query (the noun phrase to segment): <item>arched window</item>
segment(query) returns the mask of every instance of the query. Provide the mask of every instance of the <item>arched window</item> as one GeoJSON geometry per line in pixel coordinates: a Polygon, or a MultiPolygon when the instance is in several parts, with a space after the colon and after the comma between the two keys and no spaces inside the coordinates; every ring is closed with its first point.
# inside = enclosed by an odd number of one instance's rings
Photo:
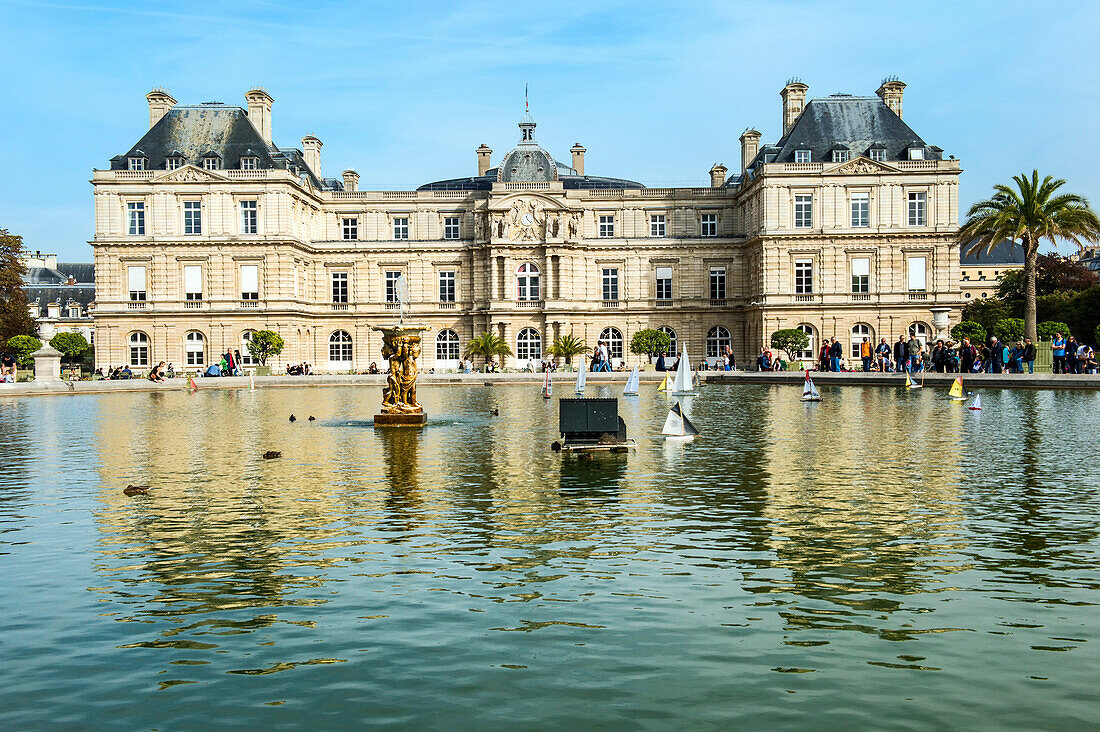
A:
{"type": "Polygon", "coordinates": [[[517,336],[517,341],[516,356],[517,360],[521,366],[525,366],[528,361],[533,359],[539,361],[542,357],[542,339],[538,330],[531,328],[523,328],[517,336]]]}
{"type": "Polygon", "coordinates": [[[338,330],[331,334],[329,340],[329,361],[333,363],[344,363],[349,364],[353,361],[352,338],[348,333],[342,330],[338,330]]]}
{"type": "Polygon", "coordinates": [[[670,327],[666,326],[662,326],[658,328],[658,330],[668,335],[670,340],[670,344],[669,349],[666,355],[670,356],[674,356],[678,354],[678,345],[676,332],[670,327]]]}
{"type": "Polygon", "coordinates": [[[149,362],[148,339],[147,335],[142,332],[135,332],[130,334],[129,341],[130,356],[129,361],[129,366],[148,366],[149,362]]]}
{"type": "Polygon", "coordinates": [[[453,330],[445,329],[438,333],[436,339],[436,358],[437,362],[446,361],[456,361],[460,359],[459,339],[457,335],[453,330]]]}
{"type": "Polygon", "coordinates": [[[854,326],[851,331],[850,344],[850,355],[854,358],[860,358],[860,347],[865,337],[872,345],[872,350],[874,347],[874,341],[873,332],[870,326],[866,324],[860,323],[854,326]]]}
{"type": "Polygon", "coordinates": [[[920,322],[916,322],[911,324],[908,331],[910,336],[915,337],[920,342],[922,346],[927,346],[927,342],[930,336],[930,331],[927,325],[920,322]]]}
{"type": "Polygon", "coordinates": [[[532,263],[523,263],[518,268],[516,272],[517,292],[517,300],[522,301],[538,301],[541,297],[541,279],[539,267],[532,263]]]}
{"type": "Polygon", "coordinates": [[[247,330],[242,333],[241,338],[240,350],[241,358],[241,365],[246,366],[250,366],[257,365],[258,361],[253,357],[248,349],[249,344],[255,331],[251,330],[247,330]]]}
{"type": "Polygon", "coordinates": [[[185,363],[189,366],[201,366],[205,364],[205,342],[203,334],[197,331],[187,332],[185,339],[185,363]]]}
{"type": "Polygon", "coordinates": [[[608,346],[609,354],[612,359],[622,359],[624,356],[624,344],[622,332],[616,328],[609,327],[602,330],[599,336],[599,341],[603,341],[608,346]]]}
{"type": "Polygon", "coordinates": [[[808,342],[805,349],[796,353],[796,356],[801,359],[808,359],[812,360],[816,358],[816,333],[814,327],[808,324],[800,324],[796,328],[806,334],[808,338],[808,342]]]}
{"type": "Polygon", "coordinates": [[[708,331],[706,339],[706,356],[709,358],[715,358],[723,355],[725,347],[731,345],[731,337],[729,331],[725,328],[721,326],[715,326],[708,331]]]}

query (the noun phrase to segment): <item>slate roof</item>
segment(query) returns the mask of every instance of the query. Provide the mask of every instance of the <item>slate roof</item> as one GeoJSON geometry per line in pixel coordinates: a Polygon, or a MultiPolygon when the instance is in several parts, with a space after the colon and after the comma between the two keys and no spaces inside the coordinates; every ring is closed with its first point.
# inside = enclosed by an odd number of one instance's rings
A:
{"type": "Polygon", "coordinates": [[[264,141],[243,108],[216,103],[197,105],[178,105],[172,108],[125,153],[111,159],[111,170],[127,170],[129,157],[147,157],[146,169],[166,170],[166,158],[182,156],[185,163],[201,167],[201,158],[212,155],[220,156],[222,169],[241,169],[241,157],[257,157],[259,169],[286,169],[297,167],[301,174],[309,176],[314,186],[321,189],[342,190],[342,184],[332,179],[321,180],[306,164],[302,152],[295,148],[279,148],[264,141]]]}
{"type": "Polygon", "coordinates": [[[971,246],[960,246],[960,263],[964,266],[987,265],[1024,265],[1024,255],[1022,246],[1009,240],[1004,240],[993,248],[988,254],[984,248],[979,252],[972,252],[971,246]]]}
{"type": "MultiPolygon", "coordinates": [[[[558,175],[564,189],[645,189],[644,185],[639,182],[623,179],[595,176],[579,176],[575,175],[558,175]]],[[[485,176],[452,179],[436,181],[419,186],[417,190],[491,190],[492,186],[497,180],[496,169],[488,170],[485,176]]]]}
{"type": "Polygon", "coordinates": [[[94,265],[90,263],[58,263],[56,269],[43,267],[29,267],[23,278],[25,295],[29,303],[38,306],[40,316],[47,316],[47,306],[54,302],[60,302],[63,309],[62,317],[68,316],[64,310],[70,302],[78,302],[82,307],[82,317],[91,317],[84,314],[87,308],[95,299],[94,265]],[[70,275],[77,281],[74,285],[67,284],[70,275]]]}

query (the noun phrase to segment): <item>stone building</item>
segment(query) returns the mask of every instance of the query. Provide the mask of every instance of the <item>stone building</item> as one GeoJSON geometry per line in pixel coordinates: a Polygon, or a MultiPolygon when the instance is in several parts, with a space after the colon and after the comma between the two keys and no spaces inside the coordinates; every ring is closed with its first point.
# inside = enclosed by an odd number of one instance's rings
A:
{"type": "Polygon", "coordinates": [[[770,145],[752,128],[741,135],[740,165],[731,177],[720,163],[710,169],[710,187],[649,189],[640,183],[586,172],[584,146],[575,144],[568,166],[537,144],[535,121],[527,114],[519,121],[519,141],[495,164],[487,144],[475,149],[476,175],[432,182],[410,191],[359,191],[357,172],[346,169],[339,179],[322,176],[320,140],[310,134],[298,148],[277,147],[272,138],[272,98],[262,88],[248,91],[245,108],[221,104],[180,105],[163,89],[149,93],[150,128],[136,144],[94,174],[97,360],[102,364],[126,362],[139,369],[159,359],[198,368],[229,348],[241,349],[254,330],[275,329],[288,345],[274,365],[307,361],[319,370],[361,370],[380,359],[380,336],[369,327],[396,319],[399,276],[408,284],[410,320],[428,325],[421,367],[453,368],[471,338],[490,329],[505,337],[515,353],[509,366],[537,362],[556,337],[572,333],[591,345],[604,338],[616,359],[630,359],[629,340],[641,328],[663,328],[694,360],[716,360],[727,344],[749,368],[774,329],[800,326],[816,343],[831,335],[854,348],[862,338],[892,337],[911,329],[923,338],[933,334],[933,308],[942,325],[961,303],[956,231],[958,162],[922,140],[901,118],[904,83],[888,79],[873,97],[838,95],[806,101],[807,86],[795,80],[782,89],[783,136],[770,145]]]}
{"type": "Polygon", "coordinates": [[[28,301],[30,315],[35,321],[39,335],[44,342],[61,332],[73,332],[82,334],[90,343],[94,343],[94,334],[92,313],[95,296],[94,266],[89,263],[58,263],[56,255],[37,251],[21,258],[27,273],[22,278],[24,293],[28,301]]]}
{"type": "Polygon", "coordinates": [[[989,251],[981,250],[969,251],[968,247],[960,247],[961,288],[964,301],[996,297],[1001,278],[1005,274],[1010,271],[1024,268],[1024,255],[1022,246],[1006,239],[989,251]]]}

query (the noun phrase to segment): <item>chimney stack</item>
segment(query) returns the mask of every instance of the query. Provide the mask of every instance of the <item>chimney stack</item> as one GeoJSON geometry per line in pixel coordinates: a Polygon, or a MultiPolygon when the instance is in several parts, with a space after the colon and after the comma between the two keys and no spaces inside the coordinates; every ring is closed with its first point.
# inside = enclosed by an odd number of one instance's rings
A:
{"type": "Polygon", "coordinates": [[[587,149],[578,142],[571,148],[572,158],[572,167],[575,169],[578,176],[584,176],[584,156],[587,149]]]}
{"type": "Polygon", "coordinates": [[[906,84],[902,82],[895,76],[891,76],[884,79],[876,93],[900,119],[902,116],[902,106],[903,94],[906,84]]]}
{"type": "Polygon", "coordinates": [[[491,167],[491,158],[492,150],[483,142],[476,151],[478,164],[478,176],[484,176],[491,167]]]}
{"type": "Polygon", "coordinates": [[[791,78],[781,92],[783,103],[783,133],[784,137],[792,128],[805,107],[805,98],[809,87],[796,78],[791,78]]]}
{"type": "Polygon", "coordinates": [[[244,95],[248,106],[248,116],[266,143],[272,144],[271,121],[271,114],[273,99],[262,87],[255,87],[244,95]]]}
{"type": "Polygon", "coordinates": [[[712,188],[720,188],[725,184],[727,169],[724,165],[717,163],[710,169],[711,185],[712,188]]]}
{"type": "Polygon", "coordinates": [[[755,158],[759,151],[761,137],[761,133],[753,128],[749,128],[740,136],[741,148],[741,172],[743,176],[746,172],[749,165],[755,158]]]}
{"type": "Polygon", "coordinates": [[[167,90],[160,87],[155,87],[151,92],[145,95],[149,105],[150,125],[150,129],[177,103],[167,90]]]}
{"type": "Polygon", "coordinates": [[[321,165],[321,151],[322,143],[319,138],[312,135],[308,135],[301,140],[304,156],[305,163],[316,176],[320,177],[321,173],[320,169],[321,165]]]}
{"type": "Polygon", "coordinates": [[[343,172],[344,191],[354,192],[358,190],[359,175],[354,169],[348,169],[343,172]]]}

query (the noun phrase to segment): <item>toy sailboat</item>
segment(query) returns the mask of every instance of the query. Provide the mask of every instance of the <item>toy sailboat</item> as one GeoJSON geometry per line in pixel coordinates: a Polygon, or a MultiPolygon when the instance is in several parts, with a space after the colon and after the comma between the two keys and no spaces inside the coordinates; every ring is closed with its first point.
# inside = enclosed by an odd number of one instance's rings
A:
{"type": "Polygon", "coordinates": [[[681,395],[690,394],[694,393],[694,389],[693,378],[689,360],[685,349],[681,355],[678,367],[671,391],[672,394],[681,395]]]}
{"type": "Polygon", "coordinates": [[[256,389],[252,372],[249,372],[249,391],[254,392],[256,389]]]}
{"type": "Polygon", "coordinates": [[[623,395],[637,395],[639,387],[639,376],[637,366],[635,366],[631,372],[625,385],[623,395]]]}
{"type": "Polygon", "coordinates": [[[658,391],[667,391],[668,379],[667,374],[657,388],[658,391]]]}
{"type": "Polygon", "coordinates": [[[806,370],[805,375],[804,390],[801,399],[802,401],[813,402],[821,401],[821,396],[811,378],[808,370],[806,370]]]}
{"type": "Polygon", "coordinates": [[[966,395],[963,386],[962,376],[955,379],[949,391],[950,398],[954,401],[965,401],[966,395]]]}
{"type": "Polygon", "coordinates": [[[544,386],[542,391],[544,399],[550,399],[552,396],[552,382],[550,376],[550,372],[548,369],[545,374],[544,386]]]}
{"type": "Polygon", "coordinates": [[[980,398],[980,394],[974,396],[974,401],[967,407],[969,410],[980,411],[982,410],[980,398]]]}
{"type": "Polygon", "coordinates": [[[585,389],[586,375],[586,367],[583,355],[580,359],[580,364],[577,376],[575,391],[576,394],[583,395],[585,389]]]}
{"type": "Polygon", "coordinates": [[[671,409],[663,426],[662,433],[667,439],[687,441],[691,441],[699,432],[683,412],[678,401],[671,409]]]}
{"type": "Polygon", "coordinates": [[[906,389],[919,389],[923,387],[923,383],[918,384],[912,379],[911,374],[907,372],[906,375],[906,389]]]}
{"type": "Polygon", "coordinates": [[[191,393],[197,392],[198,390],[197,384],[195,382],[193,377],[188,377],[188,388],[191,393]]]}

